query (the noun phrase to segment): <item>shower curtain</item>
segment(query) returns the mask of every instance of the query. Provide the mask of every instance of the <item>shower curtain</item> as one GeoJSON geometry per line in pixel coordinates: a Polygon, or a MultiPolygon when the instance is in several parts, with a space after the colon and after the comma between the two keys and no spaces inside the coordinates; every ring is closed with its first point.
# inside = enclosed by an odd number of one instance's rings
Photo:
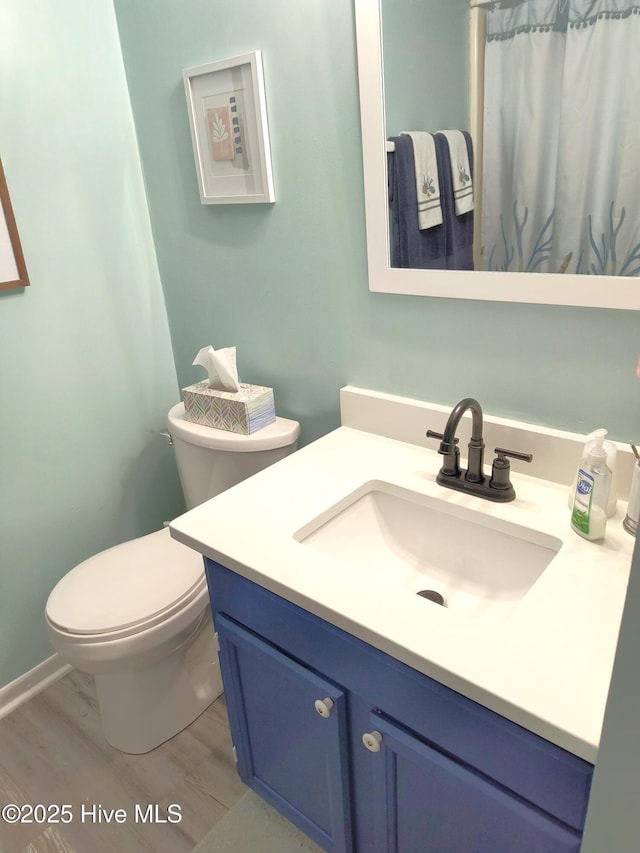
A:
{"type": "Polygon", "coordinates": [[[527,0],[512,8],[495,8],[487,13],[484,94],[484,141],[482,211],[482,268],[505,271],[554,272],[632,276],[640,274],[640,7],[627,0],[527,0]]]}

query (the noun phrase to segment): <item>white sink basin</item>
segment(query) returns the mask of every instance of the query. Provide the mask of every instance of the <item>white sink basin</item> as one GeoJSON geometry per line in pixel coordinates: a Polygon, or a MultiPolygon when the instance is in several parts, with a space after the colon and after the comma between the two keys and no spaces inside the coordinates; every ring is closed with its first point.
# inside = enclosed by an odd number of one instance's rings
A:
{"type": "MultiPolygon", "coordinates": [[[[475,617],[504,618],[526,594],[561,548],[561,540],[543,533],[384,482],[369,481],[301,528],[293,536],[298,542],[330,556],[366,569],[371,583],[380,583],[380,595],[384,597],[385,589],[400,586],[413,593],[429,590],[441,594],[446,608],[475,617]]],[[[437,604],[425,598],[425,615],[437,604]]]]}

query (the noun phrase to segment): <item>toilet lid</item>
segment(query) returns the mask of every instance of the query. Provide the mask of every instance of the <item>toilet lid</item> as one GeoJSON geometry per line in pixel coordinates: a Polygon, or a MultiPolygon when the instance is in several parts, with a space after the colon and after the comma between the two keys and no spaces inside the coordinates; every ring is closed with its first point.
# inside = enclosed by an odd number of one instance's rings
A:
{"type": "Polygon", "coordinates": [[[161,621],[185,606],[206,588],[203,560],[198,553],[172,539],[167,527],[160,531],[117,545],[90,558],[75,567],[60,580],[50,595],[46,609],[48,620],[67,632],[87,634],[106,633],[133,627],[144,622],[146,628],[161,621]]]}

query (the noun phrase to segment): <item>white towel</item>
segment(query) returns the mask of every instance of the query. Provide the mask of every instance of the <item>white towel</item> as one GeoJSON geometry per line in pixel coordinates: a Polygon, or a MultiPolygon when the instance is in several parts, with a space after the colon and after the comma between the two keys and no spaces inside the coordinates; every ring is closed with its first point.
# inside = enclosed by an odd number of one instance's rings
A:
{"type": "Polygon", "coordinates": [[[401,133],[410,137],[413,143],[416,178],[416,186],[418,206],[418,229],[424,230],[442,223],[443,219],[441,206],[435,142],[431,133],[419,131],[401,133]]]}
{"type": "Polygon", "coordinates": [[[456,215],[461,215],[474,209],[473,187],[468,152],[464,135],[460,130],[446,130],[440,132],[446,137],[449,148],[456,215]]]}

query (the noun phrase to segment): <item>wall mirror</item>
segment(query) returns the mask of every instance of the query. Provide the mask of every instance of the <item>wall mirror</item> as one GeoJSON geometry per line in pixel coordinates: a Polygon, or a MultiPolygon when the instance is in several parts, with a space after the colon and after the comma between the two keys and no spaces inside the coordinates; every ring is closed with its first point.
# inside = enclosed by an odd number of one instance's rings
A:
{"type": "MultiPolygon", "coordinates": [[[[403,51],[392,42],[397,37],[395,28],[390,26],[387,4],[396,8],[440,4],[448,9],[455,6],[465,18],[464,25],[471,34],[465,41],[469,53],[465,69],[472,93],[465,107],[475,144],[482,158],[482,97],[473,77],[484,61],[481,53],[484,34],[478,39],[478,27],[486,26],[487,10],[495,4],[466,0],[354,0],[358,59],[369,281],[370,291],[452,298],[629,309],[640,310],[640,281],[634,259],[624,275],[612,275],[605,264],[597,271],[594,263],[584,264],[578,250],[565,252],[557,272],[531,271],[514,271],[509,263],[492,258],[495,267],[482,270],[477,263],[474,270],[435,270],[392,267],[390,263],[390,231],[387,171],[387,139],[389,132],[387,113],[391,116],[394,107],[385,103],[385,77],[401,80],[399,85],[418,90],[448,85],[450,75],[444,75],[438,66],[428,69],[406,68],[401,72],[386,68],[387,57],[403,51]],[[572,272],[579,262],[583,264],[583,274],[572,272]]],[[[592,235],[592,242],[601,256],[611,256],[610,243],[622,228],[620,204],[606,211],[609,220],[608,235],[592,235]]],[[[607,169],[610,161],[607,144],[600,139],[591,146],[595,158],[578,188],[590,184],[589,175],[607,169]]],[[[584,8],[620,6],[619,16],[631,13],[640,24],[637,6],[617,0],[581,0],[584,8]]],[[[640,168],[634,155],[625,180],[632,196],[640,199],[640,168]]],[[[431,46],[439,39],[436,22],[423,36],[424,56],[428,64],[431,46]]],[[[608,74],[615,55],[609,55],[609,61],[589,71],[587,56],[582,57],[582,67],[596,78],[608,74]]],[[[640,99],[640,74],[626,84],[626,99],[640,99]]],[[[502,5],[518,14],[517,8],[540,0],[503,1],[502,5]]],[[[626,210],[626,227],[638,228],[638,211],[626,210]]],[[[547,90],[553,88],[557,69],[547,67],[547,90]]],[[[553,0],[555,8],[568,8],[576,0],[553,0]]],[[[574,142],[576,157],[584,146],[574,142]]],[[[434,131],[443,128],[439,125],[420,129],[434,131]]],[[[516,217],[522,216],[523,208],[514,208],[516,217]]],[[[619,269],[626,262],[614,257],[619,269]]],[[[442,118],[444,126],[457,119],[442,118]]],[[[476,152],[476,175],[480,161],[476,152]]],[[[637,152],[639,139],[631,150],[637,152]]]]}

